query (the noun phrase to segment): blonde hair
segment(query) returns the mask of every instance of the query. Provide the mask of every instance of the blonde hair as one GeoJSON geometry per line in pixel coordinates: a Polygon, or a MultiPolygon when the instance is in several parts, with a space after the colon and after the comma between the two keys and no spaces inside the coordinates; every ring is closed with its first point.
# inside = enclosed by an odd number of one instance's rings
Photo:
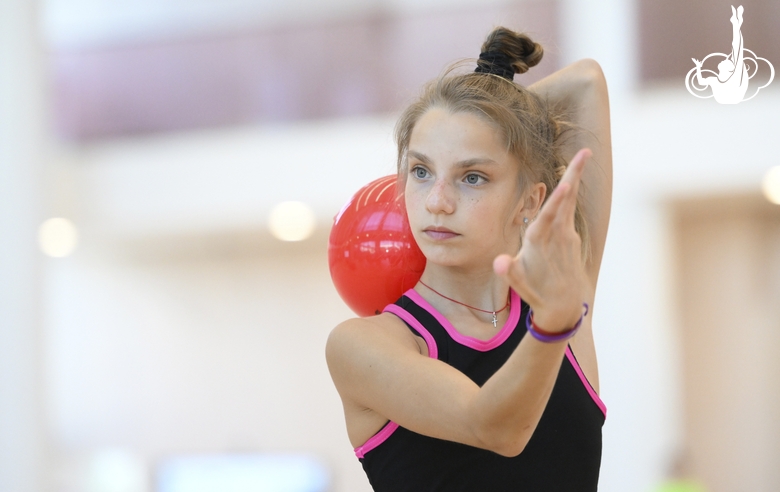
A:
{"type": "MultiPolygon", "coordinates": [[[[455,65],[449,68],[443,75],[427,84],[418,99],[405,109],[396,125],[395,134],[398,150],[398,173],[400,179],[406,180],[406,157],[411,136],[417,121],[432,107],[447,109],[453,113],[464,112],[475,114],[490,123],[501,133],[510,154],[519,160],[525,188],[532,182],[543,182],[547,189],[544,202],[560,181],[568,164],[561,155],[562,146],[566,135],[577,127],[567,121],[565,114],[539,95],[508,79],[493,73],[476,73],[454,74],[455,65]]],[[[524,73],[541,61],[543,54],[543,47],[525,35],[499,26],[491,32],[482,46],[482,52],[494,54],[507,61],[516,73],[524,73]]],[[[575,228],[581,239],[584,259],[588,254],[589,236],[579,197],[575,213],[575,228]]],[[[492,62],[479,58],[478,65],[484,70],[490,70],[492,62]]]]}

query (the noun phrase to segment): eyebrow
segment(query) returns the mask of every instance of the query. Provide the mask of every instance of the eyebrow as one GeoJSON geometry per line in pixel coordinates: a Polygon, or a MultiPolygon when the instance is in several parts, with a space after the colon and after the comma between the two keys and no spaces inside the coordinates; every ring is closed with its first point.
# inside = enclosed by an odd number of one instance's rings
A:
{"type": "MultiPolygon", "coordinates": [[[[474,158],[458,161],[455,165],[460,168],[465,168],[480,164],[497,164],[497,162],[492,159],[488,158],[481,158],[477,157],[479,158],[474,158]]],[[[413,150],[408,150],[407,152],[408,156],[410,156],[426,164],[430,164],[431,160],[426,155],[413,150]]]]}

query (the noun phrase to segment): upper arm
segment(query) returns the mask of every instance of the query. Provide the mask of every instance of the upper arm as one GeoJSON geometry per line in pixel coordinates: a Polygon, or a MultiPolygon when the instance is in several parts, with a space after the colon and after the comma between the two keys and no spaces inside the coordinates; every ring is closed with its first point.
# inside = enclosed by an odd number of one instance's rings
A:
{"type": "Polygon", "coordinates": [[[594,153],[584,170],[582,179],[581,198],[582,209],[589,228],[591,255],[585,267],[594,287],[597,281],[607,235],[611,210],[612,194],[612,151],[609,101],[606,81],[599,65],[592,61],[587,67],[589,83],[580,100],[580,107],[574,113],[575,123],[584,130],[567,145],[567,151],[571,157],[582,147],[589,147],[594,153]]]}
{"type": "Polygon", "coordinates": [[[612,196],[612,153],[609,100],[606,80],[599,64],[593,60],[584,59],[570,65],[531,86],[532,89],[564,105],[569,111],[571,120],[580,130],[566,140],[563,149],[563,157],[569,162],[579,150],[585,147],[590,148],[593,154],[585,167],[580,188],[580,204],[588,227],[590,238],[590,256],[586,264],[586,270],[594,289],[597,281],[605,244],[609,222],[612,196]]]}
{"type": "Polygon", "coordinates": [[[420,354],[411,334],[407,337],[398,332],[365,319],[354,319],[341,324],[330,334],[326,347],[326,357],[331,376],[343,401],[369,409],[417,433],[480,447],[487,447],[474,432],[469,414],[470,400],[477,395],[478,386],[461,372],[444,363],[420,354]]]}

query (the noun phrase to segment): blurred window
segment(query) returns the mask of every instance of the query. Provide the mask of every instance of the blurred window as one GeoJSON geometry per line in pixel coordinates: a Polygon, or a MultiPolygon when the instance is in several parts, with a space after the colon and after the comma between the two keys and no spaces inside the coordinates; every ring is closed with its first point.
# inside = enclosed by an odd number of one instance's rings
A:
{"type": "Polygon", "coordinates": [[[780,15],[780,0],[741,0],[737,2],[722,0],[639,0],[640,77],[643,83],[670,80],[680,80],[694,65],[691,59],[695,58],[700,60],[710,53],[719,52],[727,55],[731,52],[732,28],[730,21],[732,5],[744,5],[744,23],[741,28],[745,47],[773,63],[776,68],[780,66],[780,15]]]}
{"type": "Polygon", "coordinates": [[[328,470],[320,461],[308,455],[272,454],[226,454],[222,455],[201,455],[176,457],[166,460],[158,466],[155,492],[326,492],[330,486],[330,479],[328,470]]]}

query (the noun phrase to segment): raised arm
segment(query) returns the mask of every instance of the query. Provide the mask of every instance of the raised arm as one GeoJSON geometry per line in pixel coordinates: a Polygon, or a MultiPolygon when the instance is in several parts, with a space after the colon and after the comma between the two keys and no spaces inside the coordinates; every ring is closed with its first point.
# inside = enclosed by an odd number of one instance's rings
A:
{"type": "Polygon", "coordinates": [[[583,130],[567,141],[564,150],[564,157],[568,162],[581,148],[590,148],[593,154],[584,170],[580,192],[584,215],[589,227],[591,256],[586,265],[586,271],[595,291],[609,223],[612,194],[612,150],[610,125],[609,102],[606,80],[599,64],[592,59],[584,59],[570,65],[531,85],[529,89],[548,98],[551,102],[562,105],[570,111],[572,122],[583,130]]]}

